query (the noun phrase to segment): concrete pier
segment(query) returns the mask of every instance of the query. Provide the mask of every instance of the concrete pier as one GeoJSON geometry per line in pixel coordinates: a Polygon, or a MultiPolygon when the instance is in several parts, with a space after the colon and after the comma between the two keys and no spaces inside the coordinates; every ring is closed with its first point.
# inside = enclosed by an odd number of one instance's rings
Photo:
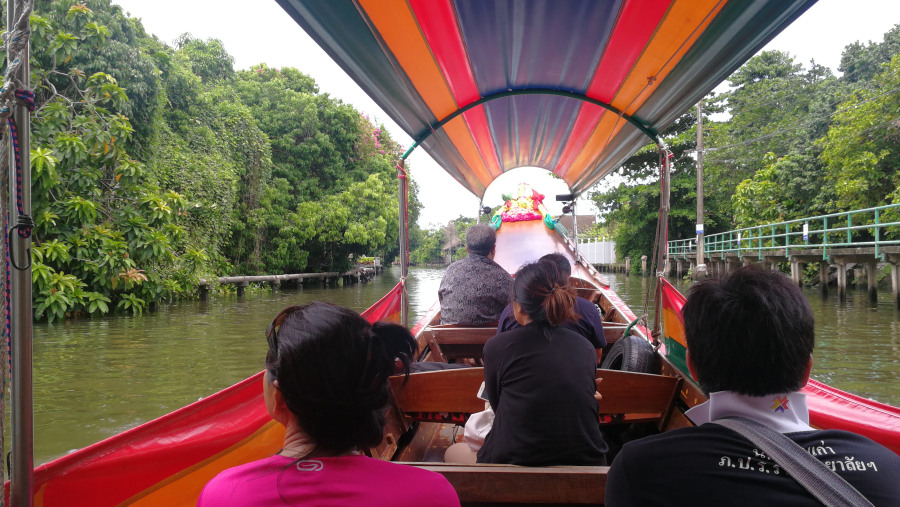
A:
{"type": "MultiPolygon", "coordinates": [[[[831,248],[824,251],[820,249],[771,249],[759,255],[755,254],[739,256],[737,251],[730,253],[714,253],[712,257],[706,259],[710,275],[718,277],[737,268],[742,265],[761,264],[768,269],[777,269],[779,263],[790,262],[791,279],[801,287],[805,283],[803,272],[806,263],[816,263],[818,267],[818,283],[823,294],[827,294],[832,278],[831,269],[833,265],[839,301],[846,301],[848,286],[848,270],[853,270],[857,284],[862,284],[864,277],[869,301],[877,303],[879,263],[887,262],[890,266],[891,288],[895,308],[900,309],[900,247],[888,246],[879,249],[877,257],[875,248],[831,248]]],[[[695,252],[684,252],[672,257],[671,262],[674,266],[675,276],[683,277],[688,266],[692,267],[696,264],[695,252]]]]}
{"type": "MultiPolygon", "coordinates": [[[[866,266],[867,278],[868,297],[870,302],[877,302],[877,259],[872,255],[865,253],[851,250],[862,250],[860,249],[842,249],[843,251],[839,254],[832,254],[832,261],[839,266],[838,275],[838,288],[839,300],[846,301],[847,273],[848,265],[855,264],[866,266]]],[[[861,280],[862,276],[857,276],[857,280],[861,280]]]]}
{"type": "Polygon", "coordinates": [[[819,280],[820,290],[823,295],[827,295],[828,291],[829,279],[829,272],[830,266],[827,261],[819,261],[819,280]]]}
{"type": "Polygon", "coordinates": [[[896,310],[900,310],[900,253],[890,253],[885,256],[890,264],[891,281],[894,305],[896,310]]]}

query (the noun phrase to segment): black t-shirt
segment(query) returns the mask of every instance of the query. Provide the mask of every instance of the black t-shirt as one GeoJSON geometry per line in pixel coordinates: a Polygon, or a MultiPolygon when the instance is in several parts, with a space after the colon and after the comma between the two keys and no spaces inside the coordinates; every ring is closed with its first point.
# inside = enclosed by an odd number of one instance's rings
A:
{"type": "Polygon", "coordinates": [[[495,413],[493,426],[478,454],[478,462],[540,466],[563,465],[603,465],[608,448],[600,432],[598,418],[598,405],[594,398],[596,370],[594,347],[586,338],[568,329],[547,327],[551,339],[546,338],[542,326],[530,325],[501,333],[487,341],[484,348],[485,376],[485,394],[495,413]]]}
{"type": "MultiPolygon", "coordinates": [[[[631,506],[721,506],[822,506],[811,494],[746,439],[726,428],[712,423],[693,428],[685,428],[627,443],[614,460],[608,476],[606,488],[606,503],[608,507],[631,506]]],[[[900,456],[865,437],[840,430],[818,430],[785,434],[840,475],[876,506],[900,506],[900,456]]]]}

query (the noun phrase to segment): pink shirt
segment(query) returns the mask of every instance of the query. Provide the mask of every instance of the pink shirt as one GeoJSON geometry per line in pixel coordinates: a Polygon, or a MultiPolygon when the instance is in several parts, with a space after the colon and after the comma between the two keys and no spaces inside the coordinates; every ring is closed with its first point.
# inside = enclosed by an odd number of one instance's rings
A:
{"type": "Polygon", "coordinates": [[[358,455],[312,459],[297,462],[293,459],[277,455],[226,470],[215,477],[205,486],[198,501],[198,507],[214,507],[234,505],[249,506],[278,506],[299,505],[332,506],[365,505],[403,506],[441,506],[456,507],[460,505],[456,492],[445,478],[439,474],[409,466],[387,462],[358,455]]]}

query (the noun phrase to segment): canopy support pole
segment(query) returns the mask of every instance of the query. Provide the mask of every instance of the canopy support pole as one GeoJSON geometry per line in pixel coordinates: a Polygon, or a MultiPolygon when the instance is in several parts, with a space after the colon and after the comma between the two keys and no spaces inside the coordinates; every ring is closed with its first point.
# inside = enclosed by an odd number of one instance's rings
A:
{"type": "Polygon", "coordinates": [[[397,163],[397,172],[399,184],[399,231],[401,279],[401,324],[408,328],[409,323],[408,320],[409,301],[407,287],[407,282],[409,259],[409,254],[408,250],[409,246],[408,207],[408,176],[404,167],[406,155],[397,163]]]}
{"type": "MultiPolygon", "coordinates": [[[[10,287],[11,306],[10,315],[12,351],[12,449],[10,499],[12,506],[19,507],[33,505],[33,428],[32,312],[31,233],[30,111],[19,100],[13,99],[11,110],[16,133],[9,129],[6,142],[10,143],[9,156],[9,200],[16,203],[10,209],[12,227],[8,233],[11,261],[10,287]]],[[[30,52],[28,19],[34,5],[26,0],[9,0],[7,14],[7,26],[11,28],[7,42],[8,71],[4,85],[16,94],[20,89],[30,91],[30,52]]]]}
{"type": "MultiPolygon", "coordinates": [[[[671,162],[674,157],[665,144],[660,140],[658,140],[660,179],[660,203],[653,258],[650,268],[655,275],[655,301],[654,324],[651,333],[651,341],[654,348],[659,348],[661,332],[661,314],[662,304],[661,291],[662,287],[660,280],[665,274],[665,266],[667,262],[667,250],[668,218],[670,207],[670,186],[671,162]]],[[[645,300],[645,308],[650,305],[645,300]]],[[[649,289],[646,297],[649,298],[649,289]]]]}
{"type": "Polygon", "coordinates": [[[578,236],[577,214],[577,210],[576,206],[577,196],[572,200],[573,231],[573,239],[575,255],[576,263],[579,259],[578,236]]]}

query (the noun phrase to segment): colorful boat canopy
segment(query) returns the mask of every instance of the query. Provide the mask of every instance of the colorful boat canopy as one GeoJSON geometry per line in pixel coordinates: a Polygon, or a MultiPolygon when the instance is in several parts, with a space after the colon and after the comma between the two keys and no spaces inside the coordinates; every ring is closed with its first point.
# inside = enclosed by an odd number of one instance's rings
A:
{"type": "Polygon", "coordinates": [[[479,198],[500,173],[523,166],[543,167],[564,179],[574,193],[580,194],[619,165],[704,96],[812,4],[816,0],[276,0],[373,99],[397,123],[451,175],[479,198]]]}

